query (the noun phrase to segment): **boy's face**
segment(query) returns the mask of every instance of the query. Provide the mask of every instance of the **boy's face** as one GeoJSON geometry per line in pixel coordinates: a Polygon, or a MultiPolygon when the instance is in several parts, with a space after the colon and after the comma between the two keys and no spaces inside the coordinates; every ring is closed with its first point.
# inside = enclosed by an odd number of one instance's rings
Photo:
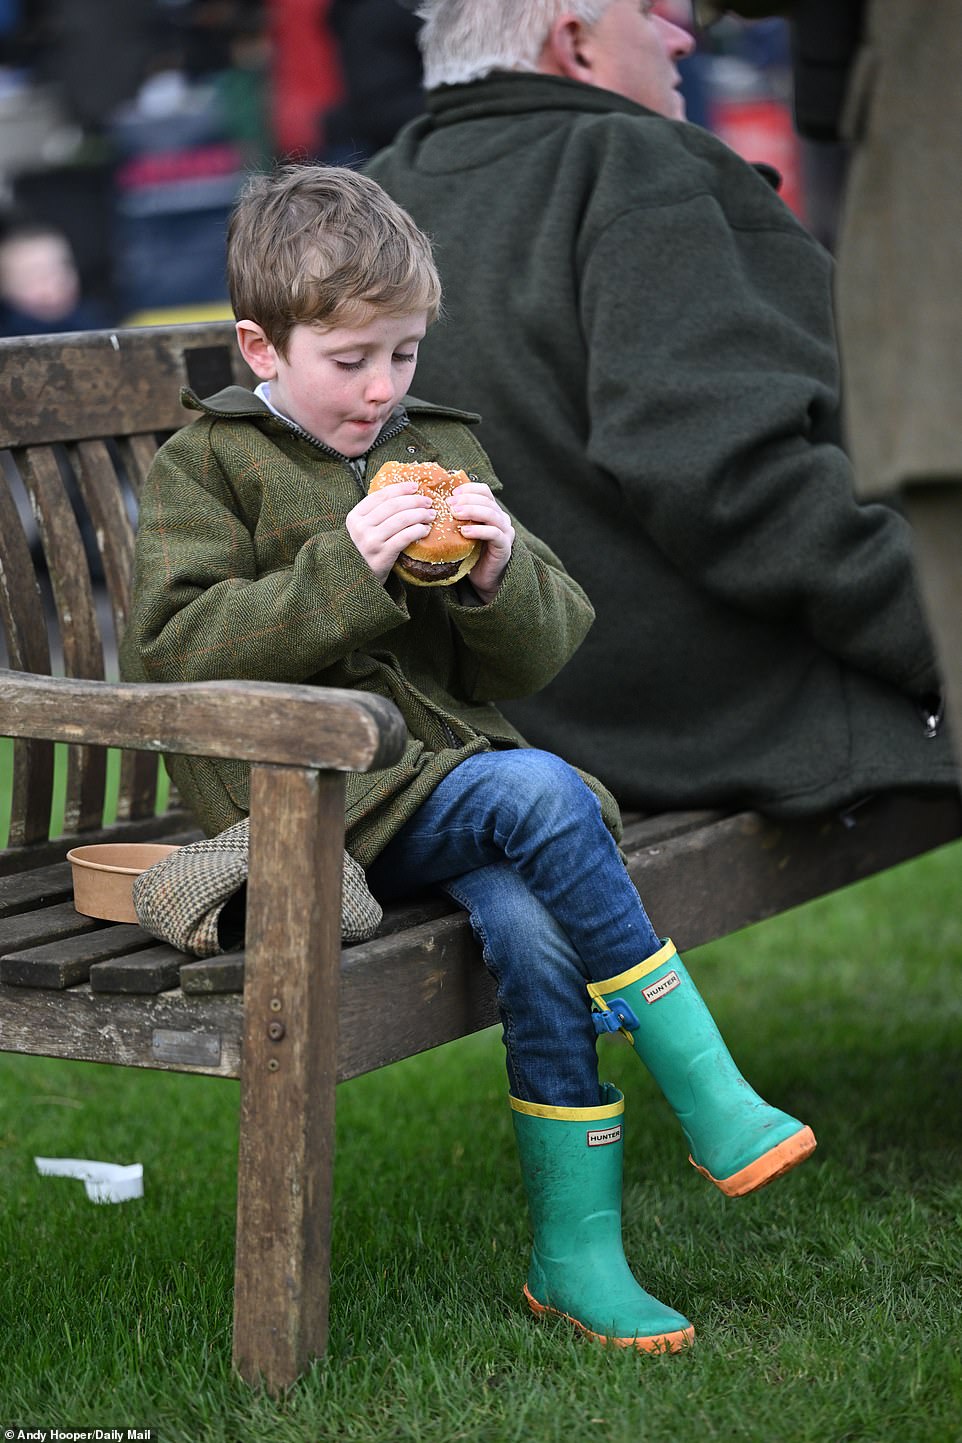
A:
{"type": "Polygon", "coordinates": [[[245,358],[259,379],[269,381],[271,402],[279,411],[324,443],[351,459],[365,454],[402,396],[407,392],[414,374],[419,343],[428,327],[426,311],[399,317],[379,313],[365,306],[352,319],[352,324],[326,328],[318,325],[297,324],[289,337],[286,357],[281,357],[255,322],[241,321],[237,324],[238,339],[245,358]]]}

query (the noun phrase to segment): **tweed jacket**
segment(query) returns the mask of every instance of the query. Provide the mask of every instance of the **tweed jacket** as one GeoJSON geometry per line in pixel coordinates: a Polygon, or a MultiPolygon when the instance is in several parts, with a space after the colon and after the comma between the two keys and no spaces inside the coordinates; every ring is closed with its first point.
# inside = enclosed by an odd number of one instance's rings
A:
{"type": "MultiPolygon", "coordinates": [[[[143,489],[136,547],[132,606],[120,656],[124,678],[166,682],[249,677],[363,690],[388,698],[400,708],[409,732],[404,756],[392,767],[347,777],[346,847],[366,866],[462,758],[481,750],[526,744],[494,705],[499,698],[521,695],[548,682],[580,643],[594,618],[591,605],[548,548],[518,524],[512,556],[494,601],[482,607],[469,588],[408,588],[393,574],[381,585],[344,529],[346,516],[367,491],[357,466],[274,414],[244,387],[230,387],[205,401],[185,391],[184,402],[202,414],[160,448],[143,489]]],[[[382,431],[366,460],[370,473],[385,461],[433,460],[499,488],[487,457],[468,427],[474,416],[408,399],[382,431]]],[[[249,768],[235,761],[172,757],[168,762],[178,788],[208,834],[217,834],[243,817],[249,808],[249,768]]],[[[620,825],[614,802],[587,777],[599,796],[606,822],[617,836],[620,825]]]]}
{"type": "Polygon", "coordinates": [[[921,704],[940,686],[934,651],[914,581],[909,527],[892,507],[856,501],[850,461],[840,443],[838,358],[834,332],[831,259],[786,207],[766,178],[706,130],[659,116],[607,90],[544,74],[504,74],[428,92],[426,111],[365,167],[431,236],[446,291],[446,317],[419,346],[418,391],[429,399],[479,408],[481,439],[522,520],[536,527],[591,598],[598,618],[583,647],[552,684],[504,709],[527,738],[600,776],[625,807],[645,809],[746,805],[779,815],[813,813],[886,788],[953,784],[956,776],[947,736],[927,737],[921,704]]]}

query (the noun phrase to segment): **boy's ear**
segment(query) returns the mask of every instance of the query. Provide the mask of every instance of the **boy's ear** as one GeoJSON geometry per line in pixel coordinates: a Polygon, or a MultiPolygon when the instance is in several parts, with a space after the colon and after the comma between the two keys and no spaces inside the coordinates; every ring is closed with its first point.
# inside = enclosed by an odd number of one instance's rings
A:
{"type": "Polygon", "coordinates": [[[273,380],[277,373],[277,352],[260,325],[250,320],[241,320],[236,323],[236,334],[239,347],[245,361],[256,376],[261,380],[273,380]]]}

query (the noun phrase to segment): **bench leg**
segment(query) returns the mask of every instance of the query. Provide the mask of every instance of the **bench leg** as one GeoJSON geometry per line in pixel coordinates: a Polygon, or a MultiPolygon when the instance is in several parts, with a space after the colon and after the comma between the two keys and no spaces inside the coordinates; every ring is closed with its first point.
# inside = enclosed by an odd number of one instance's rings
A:
{"type": "Polygon", "coordinates": [[[234,1366],[245,1379],[277,1392],[290,1384],[325,1347],[327,1331],[340,952],[340,902],[344,816],[344,780],[339,774],[263,766],[252,768],[250,878],[248,893],[234,1307],[234,1366]]]}
{"type": "Polygon", "coordinates": [[[957,760],[962,768],[962,601],[962,482],[956,481],[934,482],[904,487],[901,498],[913,530],[916,566],[945,685],[947,715],[951,726],[957,760]]]}

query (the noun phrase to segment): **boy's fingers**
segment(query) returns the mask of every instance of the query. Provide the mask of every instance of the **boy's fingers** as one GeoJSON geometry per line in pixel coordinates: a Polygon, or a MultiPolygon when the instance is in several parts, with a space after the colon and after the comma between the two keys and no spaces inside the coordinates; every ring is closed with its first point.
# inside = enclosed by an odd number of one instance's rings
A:
{"type": "Polygon", "coordinates": [[[398,554],[413,542],[422,539],[431,529],[429,525],[419,523],[410,525],[390,536],[391,550],[398,554]]]}
{"type": "Polygon", "coordinates": [[[381,511],[389,511],[405,500],[417,494],[416,484],[412,482],[397,482],[367,495],[358,505],[357,509],[362,510],[365,514],[374,515],[381,511]]]}
{"type": "Polygon", "coordinates": [[[494,497],[490,487],[487,483],[479,482],[466,482],[455,488],[451,494],[453,499],[468,493],[482,494],[494,497]]]}
{"type": "Polygon", "coordinates": [[[360,518],[367,529],[374,534],[388,536],[394,533],[400,526],[409,525],[416,521],[428,526],[435,520],[435,512],[425,503],[412,506],[410,497],[396,498],[395,504],[364,515],[360,518]]]}
{"type": "Polygon", "coordinates": [[[375,528],[378,534],[387,538],[395,536],[399,530],[404,529],[416,524],[423,526],[425,530],[429,530],[435,518],[435,513],[431,510],[421,507],[393,511],[387,516],[379,519],[375,528]]]}

